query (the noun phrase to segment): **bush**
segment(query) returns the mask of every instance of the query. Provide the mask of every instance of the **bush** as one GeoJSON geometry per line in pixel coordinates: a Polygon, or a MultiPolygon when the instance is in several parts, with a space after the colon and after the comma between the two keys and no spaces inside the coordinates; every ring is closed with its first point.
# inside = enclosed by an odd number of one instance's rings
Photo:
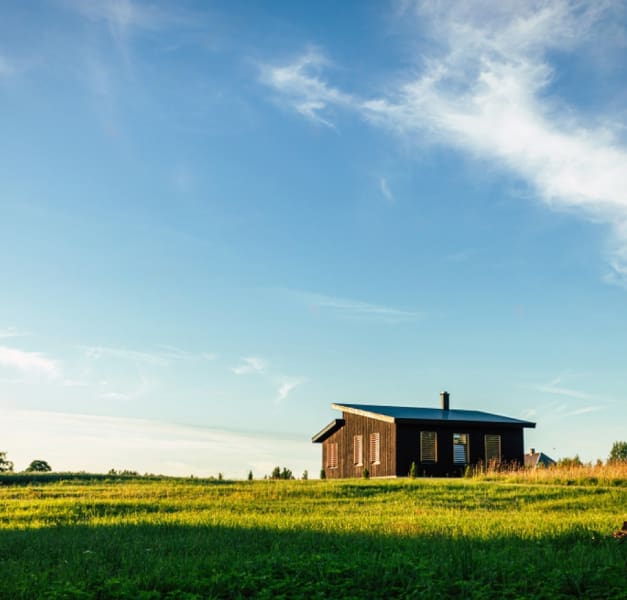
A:
{"type": "Polygon", "coordinates": [[[410,468],[409,473],[409,477],[413,479],[415,479],[416,478],[418,474],[418,470],[415,462],[412,462],[410,468]]]}
{"type": "Polygon", "coordinates": [[[320,471],[320,478],[321,480],[325,480],[326,478],[326,473],[324,468],[323,467],[320,471]]]}
{"type": "Polygon", "coordinates": [[[364,468],[362,473],[362,477],[365,479],[369,479],[370,478],[370,474],[368,469],[366,468],[364,468]]]}

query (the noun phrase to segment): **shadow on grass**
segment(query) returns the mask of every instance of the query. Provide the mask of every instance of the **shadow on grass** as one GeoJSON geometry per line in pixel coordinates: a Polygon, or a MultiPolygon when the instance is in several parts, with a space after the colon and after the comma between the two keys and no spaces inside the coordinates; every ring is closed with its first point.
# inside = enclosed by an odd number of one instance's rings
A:
{"type": "Polygon", "coordinates": [[[386,536],[382,535],[327,533],[305,530],[253,529],[213,526],[137,525],[94,527],[79,525],[37,529],[0,531],[0,598],[106,598],[181,599],[258,597],[263,598],[435,598],[552,598],[557,597],[624,598],[627,545],[596,537],[583,530],[533,541],[513,536],[496,537],[489,540],[438,535],[386,536]]]}

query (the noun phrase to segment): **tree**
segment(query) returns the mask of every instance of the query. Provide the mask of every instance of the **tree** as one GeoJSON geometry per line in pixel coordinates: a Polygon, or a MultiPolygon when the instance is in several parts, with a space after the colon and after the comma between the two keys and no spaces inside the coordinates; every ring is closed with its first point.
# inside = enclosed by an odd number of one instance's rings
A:
{"type": "Polygon", "coordinates": [[[325,480],[326,478],[326,473],[324,468],[323,467],[320,471],[320,478],[321,480],[325,480]]]}
{"type": "Polygon", "coordinates": [[[610,454],[608,458],[608,462],[627,462],[627,442],[623,441],[615,441],[611,449],[610,454]]]}
{"type": "Polygon", "coordinates": [[[51,467],[46,461],[37,459],[32,461],[28,467],[27,466],[26,472],[48,472],[52,471],[51,467]]]}
{"type": "Polygon", "coordinates": [[[308,470],[304,470],[304,471],[301,478],[303,480],[308,480],[308,470]]]}
{"type": "Polygon", "coordinates": [[[0,472],[12,472],[14,467],[14,466],[13,462],[6,459],[6,451],[0,451],[0,472]]]}
{"type": "Polygon", "coordinates": [[[281,477],[281,470],[279,466],[276,466],[273,470],[271,476],[272,479],[280,479],[281,477]]]}
{"type": "Polygon", "coordinates": [[[252,481],[253,479],[253,473],[252,468],[250,471],[249,469],[248,478],[247,476],[248,481],[252,481]]]}
{"type": "Polygon", "coordinates": [[[568,457],[560,458],[557,463],[557,467],[573,468],[571,467],[582,467],[583,464],[578,454],[573,457],[568,457]]]}

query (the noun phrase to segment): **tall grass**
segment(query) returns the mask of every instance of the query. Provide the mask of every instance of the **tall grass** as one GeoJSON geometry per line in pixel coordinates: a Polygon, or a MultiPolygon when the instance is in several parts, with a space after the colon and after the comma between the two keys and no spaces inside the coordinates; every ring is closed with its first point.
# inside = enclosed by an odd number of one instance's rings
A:
{"type": "Polygon", "coordinates": [[[613,462],[613,463],[593,465],[570,465],[533,468],[519,468],[515,466],[502,466],[491,464],[487,468],[475,467],[470,470],[469,476],[483,481],[500,481],[524,483],[558,484],[571,485],[596,485],[627,486],[627,462],[613,462]]]}

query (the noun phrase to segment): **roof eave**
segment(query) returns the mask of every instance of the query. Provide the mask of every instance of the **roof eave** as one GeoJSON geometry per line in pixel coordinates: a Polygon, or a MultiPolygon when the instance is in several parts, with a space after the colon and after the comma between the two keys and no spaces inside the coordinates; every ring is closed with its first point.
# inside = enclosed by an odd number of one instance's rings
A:
{"type": "Polygon", "coordinates": [[[345,423],[345,419],[335,419],[324,428],[312,437],[312,443],[321,443],[331,435],[341,428],[345,423]]]}
{"type": "Polygon", "coordinates": [[[339,404],[333,403],[332,408],[343,412],[357,415],[375,419],[386,422],[393,423],[397,420],[393,417],[374,412],[358,409],[339,404]]]}

